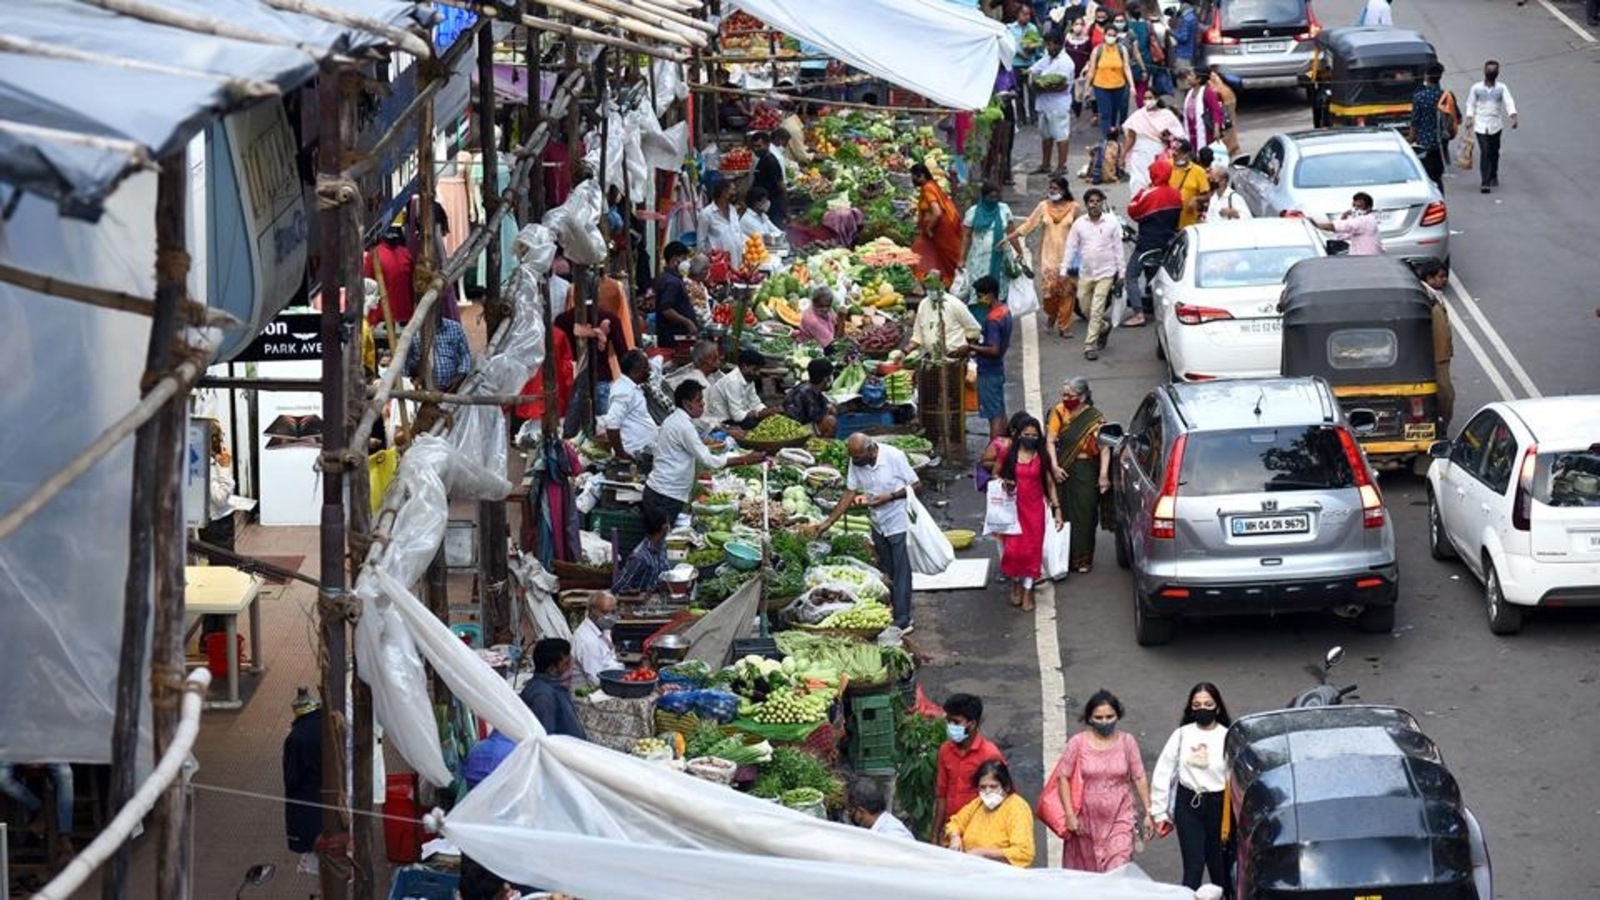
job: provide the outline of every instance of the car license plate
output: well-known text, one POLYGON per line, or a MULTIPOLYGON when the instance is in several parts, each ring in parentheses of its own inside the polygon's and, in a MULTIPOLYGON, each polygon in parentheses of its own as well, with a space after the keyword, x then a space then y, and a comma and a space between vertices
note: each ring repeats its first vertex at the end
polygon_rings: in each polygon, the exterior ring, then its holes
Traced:
POLYGON ((1246 44, 1246 50, 1250 53, 1272 53, 1285 51, 1289 45, 1289 41, 1254 41, 1246 44))
POLYGON ((1404 439, 1408 441, 1429 441, 1434 439, 1436 435, 1436 423, 1406 423, 1403 429, 1404 439))
POLYGON ((1230 527, 1233 536, 1250 536, 1272 534, 1296 534, 1310 532, 1310 517, 1304 513, 1283 515, 1251 516, 1236 516, 1231 518, 1230 527))
POLYGON ((1587 551, 1600 553, 1600 532, 1590 532, 1586 534, 1587 540, 1587 551))
POLYGON ((1381 230, 1393 230, 1401 226, 1404 222, 1407 210, 1387 210, 1379 213, 1379 224, 1381 230))
POLYGON ((1243 320, 1239 322, 1239 333, 1246 335, 1269 334, 1276 334, 1282 331, 1282 318, 1243 320))

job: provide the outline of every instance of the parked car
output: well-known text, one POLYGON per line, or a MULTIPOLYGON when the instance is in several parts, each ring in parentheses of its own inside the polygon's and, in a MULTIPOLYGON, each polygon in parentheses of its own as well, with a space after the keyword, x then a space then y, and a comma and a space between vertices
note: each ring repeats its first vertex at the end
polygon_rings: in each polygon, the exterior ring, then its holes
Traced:
POLYGON ((1244 377, 1265 377, 1279 374, 1282 342, 1282 315, 1278 308, 1285 273, 1299 260, 1325 255, 1322 234, 1302 219, 1259 219, 1223 220, 1185 227, 1172 242, 1152 284, 1157 330, 1157 356, 1167 360, 1174 380, 1191 381, 1244 377))
POLYGON ((1319 378, 1266 378, 1161 385, 1148 394, 1127 426, 1102 425, 1101 442, 1112 450, 1115 543, 1118 563, 1134 572, 1135 639, 1144 646, 1170 641, 1178 617, 1329 609, 1356 620, 1363 631, 1388 632, 1393 626, 1399 576, 1392 525, 1373 472, 1359 445, 1356 431, 1372 426, 1371 415, 1344 417, 1328 383, 1319 378))
POLYGON ((1312 64, 1314 40, 1321 28, 1308 0, 1200 0, 1197 10, 1201 31, 1196 64, 1200 67, 1215 65, 1226 75, 1238 80, 1246 88, 1277 88, 1298 86, 1312 64))
POLYGON ((1600 606, 1600 395, 1515 400, 1489 404, 1474 415, 1454 440, 1434 443, 1427 478, 1430 548, 1435 559, 1460 558, 1483 584, 1490 630, 1504 636, 1521 630, 1525 607, 1600 606))
POLYGON ((1328 222, 1349 209, 1354 192, 1363 191, 1372 197, 1385 253, 1408 262, 1430 256, 1449 264, 1448 210, 1442 195, 1427 176, 1406 138, 1392 129, 1372 127, 1311 130, 1277 134, 1268 140, 1254 158, 1235 161, 1231 182, 1256 217, 1301 216, 1328 222))

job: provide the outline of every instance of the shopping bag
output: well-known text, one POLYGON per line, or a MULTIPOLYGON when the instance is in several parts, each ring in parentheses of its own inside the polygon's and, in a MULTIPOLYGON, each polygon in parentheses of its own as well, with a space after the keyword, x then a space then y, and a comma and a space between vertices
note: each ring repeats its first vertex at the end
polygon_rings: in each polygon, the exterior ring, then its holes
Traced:
POLYGON ((907 537, 907 548, 913 573, 927 575, 942 574, 955 559, 955 552, 949 540, 913 493, 908 488, 907 505, 908 524, 907 537))
POLYGON ((1024 277, 1012 280, 1009 287, 1007 299, 1007 305, 1014 317, 1019 317, 1035 312, 1040 309, 1040 300, 1032 279, 1024 277))
POLYGON ((1021 529, 1017 515, 1015 494, 1007 491, 1003 481, 993 480, 986 486, 986 512, 984 530, 985 535, 997 534, 1002 535, 1019 534, 1021 529))
POLYGON ((1457 167, 1465 172, 1474 169, 1474 154, 1475 142, 1470 134, 1462 143, 1455 160, 1457 167))
POLYGON ((1044 575, 1052 581, 1059 580, 1067 576, 1070 571, 1070 543, 1072 526, 1070 522, 1064 523, 1058 530, 1052 517, 1047 516, 1043 547, 1044 575))

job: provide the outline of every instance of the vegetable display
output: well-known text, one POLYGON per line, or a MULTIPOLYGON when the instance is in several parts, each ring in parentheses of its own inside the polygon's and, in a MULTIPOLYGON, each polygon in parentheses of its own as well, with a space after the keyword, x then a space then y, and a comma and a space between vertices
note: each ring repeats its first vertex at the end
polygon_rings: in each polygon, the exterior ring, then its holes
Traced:
POLYGON ((864 330, 858 335, 858 342, 863 352, 876 353, 887 352, 898 348, 901 338, 901 330, 899 326, 893 323, 884 323, 864 330))
POLYGON ((827 711, 832 702, 831 696, 819 693, 802 692, 790 689, 770 693, 766 700, 756 706, 750 717, 756 722, 764 724, 801 724, 824 721, 827 717, 827 711))
POLYGON ((835 584, 841 585, 860 598, 877 600, 887 596, 888 590, 882 580, 875 575, 855 566, 835 565, 821 565, 808 570, 805 578, 807 587, 816 587, 820 585, 835 584))
POLYGON ((771 761, 765 765, 750 792, 754 796, 777 800, 786 792, 806 788, 819 792, 829 804, 838 805, 843 795, 843 782, 831 773, 824 763, 807 753, 790 747, 776 747, 773 752, 771 761))
POLYGON ((814 438, 806 443, 806 448, 816 459, 817 464, 830 466, 844 473, 849 463, 849 456, 844 440, 821 438, 814 438))
POLYGON ((857 630, 888 628, 892 621, 892 614, 888 607, 874 601, 862 602, 850 609, 832 614, 821 622, 818 627, 827 629, 831 628, 857 630))
POLYGON ((906 453, 931 453, 933 449, 932 441, 922 437, 913 435, 891 435, 877 439, 906 453))
POLYGON ((620 680, 627 682, 652 682, 658 679, 657 672, 648 666, 642 666, 637 669, 631 671, 621 676, 620 680))
POLYGON ((763 442, 776 442, 787 441, 810 436, 812 432, 810 428, 782 414, 775 414, 764 419, 746 435, 751 439, 763 442))

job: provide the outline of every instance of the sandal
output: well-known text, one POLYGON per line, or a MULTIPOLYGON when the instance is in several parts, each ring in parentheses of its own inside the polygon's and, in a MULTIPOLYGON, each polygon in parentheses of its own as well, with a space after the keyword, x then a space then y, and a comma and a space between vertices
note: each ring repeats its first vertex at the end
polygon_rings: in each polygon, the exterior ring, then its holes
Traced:
POLYGON ((1136 313, 1123 321, 1120 327, 1129 328, 1135 328, 1144 327, 1147 323, 1147 317, 1142 313, 1136 313))
POLYGON ((1025 602, 1019 607, 1021 612, 1030 613, 1035 611, 1035 606, 1033 602, 1029 601, 1030 602, 1025 602))
POLYGON ((1075 337, 1074 333, 1071 327, 1056 330, 1060 338, 1071 340, 1075 337))

